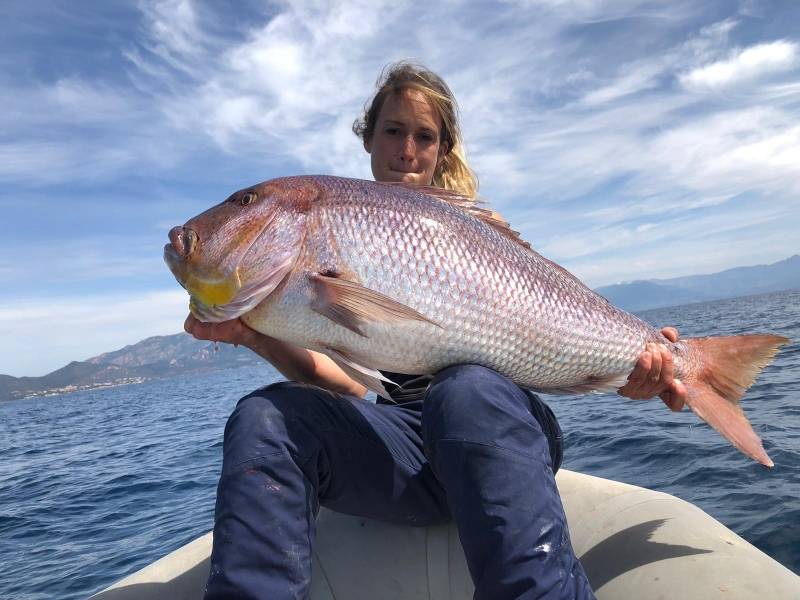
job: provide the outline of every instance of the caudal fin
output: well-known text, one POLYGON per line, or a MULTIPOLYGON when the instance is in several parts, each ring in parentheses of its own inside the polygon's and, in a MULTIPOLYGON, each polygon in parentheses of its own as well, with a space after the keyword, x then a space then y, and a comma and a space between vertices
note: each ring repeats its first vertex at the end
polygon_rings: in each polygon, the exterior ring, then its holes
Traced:
POLYGON ((761 371, 776 354, 780 346, 789 342, 788 338, 771 335, 743 335, 739 336, 700 338, 689 338, 684 341, 693 349, 694 356, 699 357, 694 372, 687 373, 684 379, 687 389, 687 403, 694 413, 719 432, 742 452, 767 467, 775 466, 764 449, 760 440, 739 405, 739 401, 761 371))

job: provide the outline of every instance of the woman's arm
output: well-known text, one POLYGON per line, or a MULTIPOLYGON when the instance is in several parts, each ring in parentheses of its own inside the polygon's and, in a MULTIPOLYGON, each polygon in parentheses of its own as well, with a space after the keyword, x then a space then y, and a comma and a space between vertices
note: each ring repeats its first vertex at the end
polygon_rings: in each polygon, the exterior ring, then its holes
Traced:
POLYGON ((239 319, 235 319, 218 323, 205 323, 198 320, 193 315, 189 315, 184 324, 185 331, 197 339, 228 343, 245 346, 269 362, 289 380, 312 384, 335 392, 363 397, 366 392, 366 388, 352 379, 329 357, 264 335, 252 329, 239 319))

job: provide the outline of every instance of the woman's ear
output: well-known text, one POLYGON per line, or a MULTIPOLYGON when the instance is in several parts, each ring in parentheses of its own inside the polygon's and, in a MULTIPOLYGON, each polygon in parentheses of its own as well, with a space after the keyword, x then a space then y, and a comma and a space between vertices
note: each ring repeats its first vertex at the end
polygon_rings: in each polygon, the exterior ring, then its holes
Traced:
POLYGON ((367 139, 366 136, 363 141, 363 145, 365 150, 368 154, 371 154, 371 139, 367 139))

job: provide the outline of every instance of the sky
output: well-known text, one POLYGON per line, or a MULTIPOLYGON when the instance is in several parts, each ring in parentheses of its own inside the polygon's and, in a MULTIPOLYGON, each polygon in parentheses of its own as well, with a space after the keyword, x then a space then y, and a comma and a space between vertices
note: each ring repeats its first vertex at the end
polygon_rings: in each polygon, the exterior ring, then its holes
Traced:
POLYGON ((467 155, 480 180, 480 195, 544 255, 565 266, 592 287, 628 280, 673 277, 777 261, 800 252, 800 5, 797 1, 508 0, 504 2, 324 1, 297 2, 164 0, 132 2, 4 1, 0 41, 0 374, 35 376, 151 336, 181 332, 188 299, 161 260, 168 230, 249 185, 278 176, 322 173, 371 179, 368 156, 351 130, 386 63, 406 59, 425 64, 445 78, 459 101, 467 155))

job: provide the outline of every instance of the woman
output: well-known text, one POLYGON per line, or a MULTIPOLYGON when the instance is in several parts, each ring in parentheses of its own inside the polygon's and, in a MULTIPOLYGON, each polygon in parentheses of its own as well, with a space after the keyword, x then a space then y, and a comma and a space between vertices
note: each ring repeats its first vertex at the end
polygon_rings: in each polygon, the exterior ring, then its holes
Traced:
MULTIPOLYGON (((255 391, 241 400, 226 425, 222 472, 218 488, 213 547, 206 598, 304 598, 308 592, 315 518, 320 505, 350 514, 418 526, 455 519, 478 598, 592 598, 592 591, 572 548, 554 476, 561 462, 562 436, 554 415, 540 399, 494 371, 473 364, 450 367, 432 377, 386 373, 400 385, 390 390, 395 404, 362 402, 366 390, 325 356, 260 335, 238 320, 206 325, 189 316, 184 327, 197 338, 244 344, 275 365, 290 380, 255 391)), ((454 97, 446 85, 434 72, 401 62, 384 73, 370 106, 354 127, 370 157, 375 180, 444 187, 474 198, 477 182, 464 158, 454 97)), ((635 399, 661 394, 673 410, 681 408, 686 390, 673 379, 670 354, 654 346, 647 349, 622 393, 635 399)), ((667 336, 677 338, 677 332, 668 329, 667 336)))

